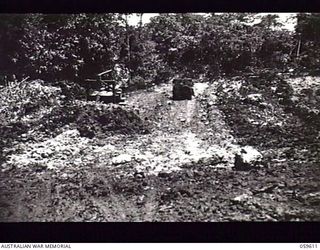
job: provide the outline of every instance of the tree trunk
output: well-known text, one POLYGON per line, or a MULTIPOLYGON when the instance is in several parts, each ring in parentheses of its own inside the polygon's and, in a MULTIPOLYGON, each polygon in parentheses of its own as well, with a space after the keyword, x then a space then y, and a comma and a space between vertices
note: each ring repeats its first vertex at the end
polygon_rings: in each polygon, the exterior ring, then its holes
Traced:
POLYGON ((142 25, 142 21, 143 13, 140 13, 139 29, 139 39, 141 39, 141 35, 142 25))
POLYGON ((297 53, 296 57, 299 57, 300 53, 301 45, 301 39, 300 37, 298 44, 297 53))
POLYGON ((131 64, 131 52, 129 32, 128 15, 130 14, 125 14, 126 26, 126 39, 128 54, 128 62, 129 78, 129 84, 130 84, 132 79, 131 64))

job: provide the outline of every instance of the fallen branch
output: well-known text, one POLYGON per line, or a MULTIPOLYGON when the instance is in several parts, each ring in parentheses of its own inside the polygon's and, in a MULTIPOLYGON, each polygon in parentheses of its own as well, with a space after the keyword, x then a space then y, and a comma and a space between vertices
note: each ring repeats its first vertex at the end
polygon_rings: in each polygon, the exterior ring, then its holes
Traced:
POLYGON ((29 76, 25 78, 17 84, 21 85, 19 84, 21 84, 30 78, 29 76))

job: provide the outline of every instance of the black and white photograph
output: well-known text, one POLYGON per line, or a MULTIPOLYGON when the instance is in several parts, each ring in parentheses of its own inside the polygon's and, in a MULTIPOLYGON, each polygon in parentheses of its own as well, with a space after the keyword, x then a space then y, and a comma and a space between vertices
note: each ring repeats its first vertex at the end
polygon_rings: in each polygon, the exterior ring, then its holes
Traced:
POLYGON ((42 13, 0 14, 0 222, 294 222, 320 221, 320 14, 307 12, 291 13, 244 12, 212 13, 188 12, 184 13, 68 13, 60 14, 42 13))

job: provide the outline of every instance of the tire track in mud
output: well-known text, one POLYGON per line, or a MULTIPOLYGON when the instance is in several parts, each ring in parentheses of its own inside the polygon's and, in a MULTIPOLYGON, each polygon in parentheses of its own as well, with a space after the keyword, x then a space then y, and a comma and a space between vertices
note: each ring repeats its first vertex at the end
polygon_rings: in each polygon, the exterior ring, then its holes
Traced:
MULTIPOLYGON (((129 105, 136 106, 140 105, 139 110, 144 117, 149 115, 150 119, 157 120, 158 117, 152 117, 154 114, 147 109, 144 109, 144 106, 150 107, 150 105, 141 105, 140 103, 142 99, 153 100, 153 104, 161 105, 161 111, 156 115, 160 116, 160 121, 157 125, 158 130, 154 131, 149 137, 153 137, 151 141, 155 147, 158 142, 160 148, 164 148, 169 149, 170 153, 166 157, 179 159, 184 157, 190 158, 190 153, 199 151, 200 141, 196 134, 191 130, 198 122, 196 119, 196 109, 197 101, 195 97, 191 100, 173 101, 169 101, 169 106, 162 98, 159 94, 160 93, 168 98, 171 89, 169 85, 165 85, 156 90, 152 93, 142 93, 142 95, 148 95, 148 97, 139 99, 136 95, 131 101, 129 98, 129 105)), ((207 84, 200 84, 202 91, 195 91, 199 97, 202 93, 207 87, 203 88, 202 86, 207 84)), ((168 165, 176 165, 177 162, 170 162, 169 160, 168 165)), ((161 157, 160 159, 157 161, 161 161, 161 157)))
MULTIPOLYGON (((230 164, 233 160, 232 158, 235 151, 239 148, 230 132, 230 128, 226 124, 220 110, 214 104, 216 100, 216 84, 196 83, 194 87, 195 89, 195 96, 192 100, 170 101, 168 106, 166 97, 170 96, 170 85, 165 85, 160 87, 155 91, 151 93, 143 93, 136 95, 129 101, 129 105, 138 107, 142 116, 150 118, 150 120, 161 121, 157 125, 152 134, 146 136, 151 138, 152 145, 158 144, 160 148, 165 148, 170 152, 166 156, 170 158, 172 155, 176 155, 177 161, 168 162, 169 165, 176 166, 179 161, 179 157, 182 162, 187 160, 191 161, 194 160, 196 161, 202 158, 212 157, 217 153, 221 156, 226 155, 230 164), (201 120, 200 115, 200 111, 208 113, 207 107, 203 107, 201 102, 204 98, 206 102, 213 103, 210 113, 211 119, 201 120), (155 108, 160 102, 160 109, 155 112, 150 110, 150 105, 140 104, 141 100, 147 100, 148 104, 151 100, 155 108)), ((139 139, 144 140, 141 136, 139 139)))
POLYGON ((156 191, 153 189, 151 189, 148 193, 147 195, 147 199, 144 206, 144 213, 143 220, 141 221, 150 222, 154 221, 155 216, 157 211, 158 206, 159 208, 159 203, 157 200, 156 191))
MULTIPOLYGON (((196 107, 197 101, 195 97, 191 100, 187 100, 176 102, 169 102, 170 108, 163 113, 158 114, 162 118, 158 124, 159 130, 154 131, 151 135, 143 136, 142 141, 146 141, 147 146, 142 143, 133 147, 139 151, 143 151, 146 148, 154 147, 165 148, 170 151, 168 165, 176 165, 174 161, 170 163, 170 156, 179 155, 173 151, 180 148, 181 152, 186 151, 192 159, 199 153, 200 141, 195 133, 191 131, 196 114, 196 107), (167 126, 170 130, 166 130, 167 126)), ((103 202, 96 200, 95 204, 100 207, 104 214, 110 214, 107 220, 118 221, 155 221, 160 206, 157 191, 156 183, 151 183, 150 189, 144 191, 142 195, 137 197, 142 200, 142 205, 138 206, 134 200, 126 198, 120 193, 110 195, 108 199, 110 203, 103 202)), ((161 103, 163 109, 164 103, 167 104, 170 89, 169 85, 160 87, 151 93, 142 93, 139 95, 133 95, 128 101, 131 106, 137 108, 141 115, 150 119, 149 113, 153 114, 153 108, 161 103)), ((148 159, 152 162, 154 155, 150 154, 148 159)), ((162 161, 160 156, 158 161, 162 161)), ((124 152, 131 151, 129 149, 124 152)), ((170 167, 167 171, 171 171, 170 167)), ((197 92, 199 96, 201 94, 197 92)))
MULTIPOLYGON (((215 100, 215 91, 211 88, 208 93, 204 93, 210 86, 206 83, 196 83, 194 87, 195 89, 195 97, 191 100, 173 101, 167 100, 171 90, 170 85, 165 85, 160 87, 153 92, 137 94, 128 100, 130 106, 138 108, 140 115, 150 120, 157 121, 157 129, 150 135, 145 136, 151 138, 149 148, 155 145, 168 150, 166 155, 163 158, 167 157, 166 169, 158 168, 157 172, 148 170, 152 174, 156 174, 163 171, 167 172, 178 171, 177 164, 185 164, 189 162, 196 162, 204 158, 210 159, 214 156, 214 152, 220 150, 220 154, 226 154, 226 151, 221 150, 221 142, 226 140, 226 138, 232 138, 227 128, 222 133, 219 129, 226 126, 219 111, 215 108, 214 112, 217 116, 214 122, 219 121, 215 131, 210 136, 215 138, 209 141, 205 136, 212 129, 199 120, 200 99, 205 96, 209 100, 215 100), (151 108, 160 107, 156 114, 151 108), (207 151, 211 145, 213 149, 207 151), (170 169, 170 165, 175 168, 170 169)), ((159 201, 156 192, 156 185, 144 193, 145 199, 144 207, 141 207, 142 221, 154 221, 157 216, 157 211, 159 211, 159 201)), ((155 160, 154 155, 151 154, 149 161, 155 160)), ((161 157, 157 160, 158 165, 161 164, 161 157)), ((143 171, 148 171, 147 169, 140 169, 143 171)), ((143 151, 143 147, 139 150, 143 151)))

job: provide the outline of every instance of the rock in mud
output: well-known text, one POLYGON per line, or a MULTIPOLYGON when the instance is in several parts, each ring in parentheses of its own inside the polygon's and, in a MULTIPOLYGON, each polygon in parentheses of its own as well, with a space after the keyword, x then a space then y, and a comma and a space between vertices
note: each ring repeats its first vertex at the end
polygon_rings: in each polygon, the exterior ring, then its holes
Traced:
POLYGON ((311 193, 307 194, 302 197, 308 204, 315 206, 319 206, 320 204, 320 192, 314 192, 316 193, 311 193))
POLYGON ((237 170, 249 170, 258 166, 262 161, 262 154, 257 150, 250 146, 245 146, 247 147, 244 147, 239 150, 240 152, 235 155, 235 157, 234 168, 237 170))
POLYGON ((242 194, 238 196, 234 198, 233 198, 232 202, 233 200, 233 203, 241 203, 251 198, 252 197, 247 194, 242 194))
POLYGON ((134 177, 138 179, 141 179, 145 177, 145 173, 141 172, 136 172, 135 174, 134 172, 134 177))
POLYGON ((132 156, 127 154, 122 154, 112 159, 112 163, 115 165, 117 165, 127 163, 131 161, 132 160, 132 156))
POLYGON ((210 107, 214 105, 215 103, 213 101, 209 101, 208 103, 207 101, 207 107, 210 107))
POLYGON ((185 118, 181 118, 180 121, 182 122, 186 122, 186 119, 185 118))
POLYGON ((262 94, 261 94, 255 93, 257 94, 251 94, 247 95, 244 99, 245 102, 253 104, 259 104, 263 101, 262 94))
POLYGON ((158 173, 158 176, 161 178, 166 178, 170 177, 170 173, 162 171, 158 173))

